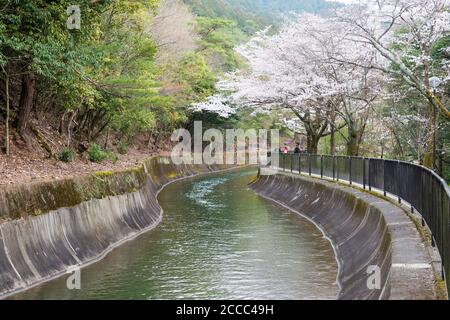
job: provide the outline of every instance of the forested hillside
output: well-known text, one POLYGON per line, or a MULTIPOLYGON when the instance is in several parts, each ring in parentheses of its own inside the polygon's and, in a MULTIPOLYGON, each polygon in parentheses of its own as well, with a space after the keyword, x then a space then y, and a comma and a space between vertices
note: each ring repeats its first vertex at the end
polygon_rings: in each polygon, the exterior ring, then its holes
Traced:
MULTIPOLYGON (((213 125, 223 120, 214 115, 193 113, 189 108, 192 103, 203 101, 216 92, 215 84, 224 72, 232 71, 242 66, 243 62, 234 50, 237 45, 248 40, 250 36, 269 22, 262 2, 254 6, 248 2, 210 0, 206 1, 174 0, 108 0, 102 1, 78 0, 79 12, 72 10, 73 1, 3 0, 0 12, 0 162, 3 178, 19 170, 27 175, 36 161, 45 167, 44 159, 65 163, 76 161, 99 163, 113 163, 124 157, 131 149, 158 152, 167 148, 171 133, 177 127, 189 127, 192 121, 201 117, 211 118, 213 125), (76 21, 76 14, 79 14, 79 25, 69 26, 76 21)), ((279 11, 286 10, 281 1, 276 1, 279 11)))
POLYGON ((68 10, 73 3, 69 1, 52 2, 30 0, 18 1, 8 0, 2 2, 0 13, 0 134, 1 148, 0 167, 3 178, 17 171, 29 173, 35 163, 43 164, 42 159, 47 158, 52 161, 71 162, 75 160, 114 163, 134 147, 144 148, 146 152, 163 150, 172 130, 188 122, 187 105, 205 98, 213 93, 216 77, 203 55, 196 52, 186 53, 168 67, 156 62, 156 56, 163 47, 158 45, 150 32, 161 1, 156 0, 78 1, 82 20, 79 27, 68 28, 76 19, 76 12, 68 10))
POLYGON ((332 6, 331 2, 324 0, 293 0, 289 1, 277 0, 228 0, 228 2, 243 8, 247 11, 254 12, 259 16, 263 16, 271 19, 275 18, 279 13, 294 12, 300 12, 321 13, 327 10, 332 6))
POLYGON ((235 21, 242 30, 248 34, 251 34, 256 31, 261 29, 265 25, 273 23, 278 20, 281 14, 289 12, 303 12, 320 13, 324 12, 330 8, 332 4, 324 0, 294 0, 290 1, 280 0, 183 0, 192 7, 194 13, 201 16, 225 18, 235 21))

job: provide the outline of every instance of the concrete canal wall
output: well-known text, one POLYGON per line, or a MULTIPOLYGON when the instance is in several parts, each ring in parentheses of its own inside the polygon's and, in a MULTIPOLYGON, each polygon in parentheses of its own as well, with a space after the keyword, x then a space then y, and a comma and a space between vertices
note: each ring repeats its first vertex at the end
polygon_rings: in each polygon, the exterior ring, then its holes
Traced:
POLYGON ((333 183, 301 176, 274 172, 263 168, 258 178, 250 187, 262 196, 275 201, 304 216, 313 221, 329 238, 335 250, 339 266, 338 279, 340 287, 339 299, 434 299, 434 277, 431 265, 431 261, 421 237, 414 224, 404 211, 396 205, 367 193, 333 183), (380 273, 381 279, 378 289, 373 277, 378 269, 380 273))
POLYGON ((115 247, 158 225, 162 218, 162 211, 157 201, 157 194, 166 184, 186 177, 223 170, 226 166, 187 165, 174 166, 168 158, 151 158, 136 168, 119 172, 101 172, 80 178, 22 185, 14 187, 0 187, 0 298, 62 275, 71 267, 87 265, 99 260, 115 247))

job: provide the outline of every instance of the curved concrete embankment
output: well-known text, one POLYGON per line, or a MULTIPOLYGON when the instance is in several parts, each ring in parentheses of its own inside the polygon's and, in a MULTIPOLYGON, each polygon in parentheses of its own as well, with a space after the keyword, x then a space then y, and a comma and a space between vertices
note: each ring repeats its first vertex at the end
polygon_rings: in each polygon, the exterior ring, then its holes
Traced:
POLYGON ((434 299, 434 278, 429 256, 421 237, 414 224, 402 209, 375 196, 333 183, 296 175, 267 172, 263 170, 259 177, 250 187, 262 196, 275 201, 312 220, 329 238, 335 250, 339 266, 338 279, 340 287, 339 299, 434 299), (381 271, 380 289, 369 288, 368 281, 372 284, 373 266, 379 267, 381 271))
POLYGON ((97 261, 118 245, 158 225, 162 217, 162 211, 157 201, 157 194, 166 184, 181 178, 222 170, 226 166, 186 165, 179 166, 173 165, 168 158, 153 158, 144 162, 141 166, 120 172, 111 173, 103 172, 80 178, 59 181, 0 188, 0 238, 0 298, 59 276, 72 267, 86 265, 97 261))

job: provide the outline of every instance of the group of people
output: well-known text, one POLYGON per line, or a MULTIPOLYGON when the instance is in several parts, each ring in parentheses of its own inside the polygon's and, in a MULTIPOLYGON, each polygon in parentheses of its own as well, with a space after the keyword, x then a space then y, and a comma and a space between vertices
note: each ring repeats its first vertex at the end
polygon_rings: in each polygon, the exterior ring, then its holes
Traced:
MULTIPOLYGON (((294 154, 299 154, 303 153, 303 152, 300 147, 300 145, 301 144, 297 143, 295 148, 294 150, 294 154)), ((290 152, 288 147, 286 146, 284 147, 280 147, 279 152, 284 154, 288 154, 290 152)))

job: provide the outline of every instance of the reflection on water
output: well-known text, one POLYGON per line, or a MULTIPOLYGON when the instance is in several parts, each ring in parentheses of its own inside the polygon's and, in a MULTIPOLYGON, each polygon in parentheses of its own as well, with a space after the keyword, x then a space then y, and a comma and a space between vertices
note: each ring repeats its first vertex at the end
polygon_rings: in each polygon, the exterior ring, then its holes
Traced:
POLYGON ((201 177, 172 184, 158 196, 165 212, 162 224, 156 229, 116 249, 103 260, 81 271, 81 290, 70 291, 66 287, 66 277, 45 284, 13 297, 19 299, 334 299, 337 294, 336 278, 337 266, 331 246, 316 227, 303 218, 279 206, 259 197, 247 188, 247 184, 254 175, 255 169, 201 177))
POLYGON ((187 193, 187 197, 191 200, 205 208, 213 209, 214 208, 225 208, 225 204, 221 202, 215 202, 215 199, 211 198, 211 194, 214 193, 215 188, 219 185, 224 183, 229 179, 221 177, 223 178, 210 179, 201 181, 193 185, 192 190, 187 193))

